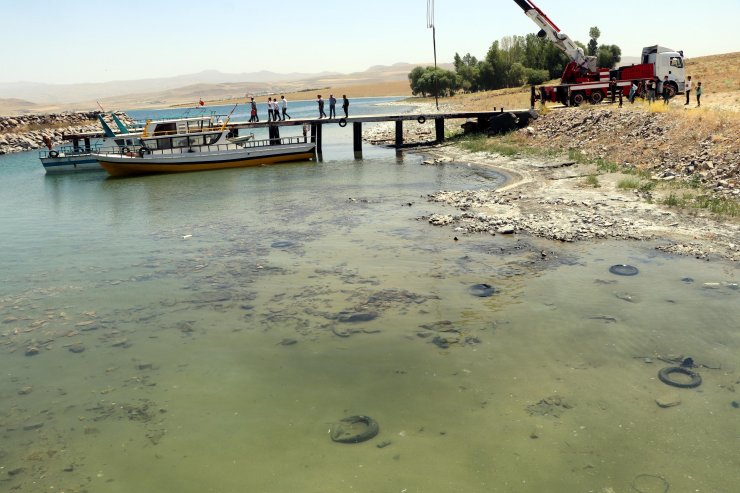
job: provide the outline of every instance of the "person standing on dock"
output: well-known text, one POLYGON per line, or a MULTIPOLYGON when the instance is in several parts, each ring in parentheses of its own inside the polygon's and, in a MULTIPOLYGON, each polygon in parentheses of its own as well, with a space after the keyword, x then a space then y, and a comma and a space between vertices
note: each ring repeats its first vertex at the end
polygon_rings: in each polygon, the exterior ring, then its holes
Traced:
POLYGON ((267 104, 268 110, 268 122, 273 120, 274 114, 274 110, 272 100, 271 96, 270 98, 269 96, 267 104))
POLYGON ((282 120, 285 120, 287 116, 288 119, 292 119, 288 113, 287 112, 287 101, 284 95, 281 95, 281 101, 280 103, 282 107, 282 120))
POLYGON ((250 106, 251 104, 250 118, 249 122, 259 122, 259 120, 257 110, 257 105, 255 101, 254 102, 254 97, 251 97, 250 106))
POLYGON ((276 97, 275 99, 274 97, 273 102, 274 120, 277 121, 281 121, 282 119, 280 115, 280 105, 276 97))
POLYGON ((330 94, 329 103, 329 110, 330 108, 329 118, 336 118, 336 103, 337 101, 333 94, 330 94))
POLYGON ((342 108, 344 112, 345 116, 345 118, 348 117, 349 100, 348 100, 346 95, 343 95, 343 101, 342 108))
POLYGON ((324 111, 324 100, 323 100, 321 95, 318 95, 317 98, 318 107, 319 111, 319 119, 323 118, 327 116, 324 111))

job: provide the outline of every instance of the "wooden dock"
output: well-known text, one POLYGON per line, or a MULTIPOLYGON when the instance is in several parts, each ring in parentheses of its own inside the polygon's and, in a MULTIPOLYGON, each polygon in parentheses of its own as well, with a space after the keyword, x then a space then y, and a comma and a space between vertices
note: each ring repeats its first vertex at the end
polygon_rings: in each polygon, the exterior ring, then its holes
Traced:
MULTIPOLYGON (((334 118, 299 118, 277 121, 244 122, 234 121, 227 122, 227 126, 234 136, 238 136, 240 130, 262 128, 268 128, 269 139, 280 139, 280 128, 299 126, 303 127, 305 137, 316 144, 316 150, 317 154, 322 154, 323 129, 324 125, 338 125, 342 127, 352 124, 353 145, 354 153, 362 154, 362 125, 368 123, 395 122, 395 147, 401 150, 405 145, 403 139, 403 128, 404 122, 416 122, 423 125, 434 125, 436 138, 424 144, 440 143, 444 141, 445 121, 450 119, 473 120, 479 128, 486 128, 490 118, 501 113, 513 113, 519 116, 531 110, 507 110, 495 108, 494 111, 451 112, 443 113, 419 113, 372 115, 363 115, 334 118)), ((103 133, 88 133, 82 134, 65 134, 63 138, 73 142, 73 146, 77 147, 82 139, 89 148, 90 138, 103 138, 103 133)))

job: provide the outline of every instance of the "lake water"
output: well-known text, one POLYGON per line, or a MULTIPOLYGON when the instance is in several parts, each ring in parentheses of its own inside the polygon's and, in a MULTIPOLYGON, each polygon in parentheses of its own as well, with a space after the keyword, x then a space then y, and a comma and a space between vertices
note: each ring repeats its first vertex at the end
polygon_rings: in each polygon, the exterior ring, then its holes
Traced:
POLYGON ((467 236, 430 225, 420 217, 449 210, 424 198, 435 190, 496 187, 501 176, 460 163, 426 167, 419 156, 366 146, 363 160, 353 159, 350 129, 326 129, 323 161, 187 174, 111 179, 101 172, 46 177, 35 152, 0 157, 0 399, 0 491, 229 493, 234 492, 499 492, 598 493, 734 492, 739 479, 740 296, 737 265, 664 256, 647 244, 601 242, 568 245, 514 236, 467 236), (329 435, 341 418, 366 414, 379 422, 377 437, 358 444, 334 443, 329 435), (681 358, 692 357, 704 382, 692 390, 669 386, 658 380, 658 370, 681 358), (636 265, 640 274, 628 277, 609 273, 611 264, 636 265), (485 282, 496 289, 491 297, 472 296, 470 287, 485 282), (681 404, 661 409, 656 398, 681 404))

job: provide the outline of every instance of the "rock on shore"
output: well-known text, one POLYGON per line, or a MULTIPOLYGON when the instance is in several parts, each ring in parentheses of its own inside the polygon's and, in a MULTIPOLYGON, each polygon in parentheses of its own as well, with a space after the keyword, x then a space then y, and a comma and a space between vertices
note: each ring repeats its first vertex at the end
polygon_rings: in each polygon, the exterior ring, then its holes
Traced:
POLYGON ((45 147, 44 137, 48 137, 55 146, 63 143, 63 134, 87 132, 100 132, 101 128, 97 120, 97 112, 76 112, 74 113, 44 114, 7 117, 0 117, 0 155, 37 149, 45 147))

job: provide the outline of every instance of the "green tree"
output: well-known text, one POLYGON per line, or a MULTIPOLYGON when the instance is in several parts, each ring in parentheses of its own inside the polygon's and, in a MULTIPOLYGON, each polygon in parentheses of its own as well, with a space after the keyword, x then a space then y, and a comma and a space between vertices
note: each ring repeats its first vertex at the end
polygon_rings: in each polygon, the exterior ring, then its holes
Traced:
POLYGON ((429 96, 434 95, 436 90, 440 96, 449 96, 454 94, 460 87, 459 79, 455 73, 447 70, 431 67, 415 67, 408 76, 413 95, 429 96))
POLYGON ((507 73, 509 66, 504 58, 504 54, 499 46, 499 41, 494 41, 488 51, 485 60, 490 67, 489 80, 484 85, 484 89, 498 89, 506 86, 507 73))
POLYGON ((621 48, 616 45, 600 45, 599 48, 597 57, 598 66, 605 68, 613 68, 621 59, 621 48))
POLYGON ((455 71, 458 77, 458 89, 462 89, 466 91, 476 91, 480 90, 480 79, 478 63, 479 63, 477 59, 469 53, 462 57, 457 53, 455 54, 454 63, 455 71))
POLYGON ((516 62, 511 64, 506 73, 506 87, 514 87, 521 86, 524 82, 526 74, 526 69, 520 62, 516 62))
POLYGON ((525 68, 525 76, 526 84, 531 85, 540 85, 549 80, 550 80, 550 75, 547 70, 539 69, 525 68))
POLYGON ((414 95, 422 94, 422 92, 420 84, 420 80, 425 71, 425 67, 415 67, 408 75, 409 81, 413 96, 414 95))
POLYGON ((587 54, 591 56, 597 56, 598 50, 598 39, 601 35, 600 31, 598 27, 595 26, 590 28, 589 32, 589 36, 590 40, 589 39, 587 54))

